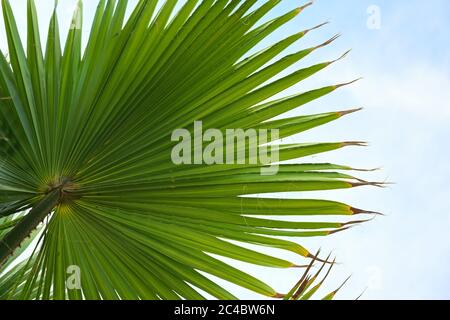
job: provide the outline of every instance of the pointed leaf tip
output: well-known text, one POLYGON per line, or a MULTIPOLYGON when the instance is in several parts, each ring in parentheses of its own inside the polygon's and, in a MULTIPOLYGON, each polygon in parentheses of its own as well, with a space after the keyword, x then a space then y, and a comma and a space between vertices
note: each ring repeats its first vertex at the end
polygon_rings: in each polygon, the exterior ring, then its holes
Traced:
POLYGON ((357 300, 355 301, 360 300, 360 298, 364 295, 368 288, 365 288, 361 294, 354 300, 357 300))
POLYGON ((368 182, 360 180, 362 181, 355 183, 351 183, 352 185, 352 187, 372 186, 380 188, 386 188, 387 186, 392 184, 393 183, 381 182, 368 182))
MULTIPOLYGON (((316 50, 324 47, 332 43, 336 40, 341 37, 341 34, 337 34, 335 35, 326 41, 320 44, 313 48, 313 50, 316 50)), ((328 63, 331 64, 340 59, 336 59, 336 60, 328 63)))
POLYGON ((341 286, 334 291, 334 294, 337 294, 346 284, 351 278, 354 275, 350 275, 341 285, 341 286))
POLYGON ((330 23, 331 22, 327 21, 322 23, 321 23, 311 28, 304 31, 305 34, 314 30, 316 30, 330 23))
POLYGON ((382 169, 383 168, 379 167, 377 168, 369 169, 353 168, 352 167, 352 171, 367 172, 373 172, 378 171, 382 169))
POLYGON ((341 117, 347 115, 358 112, 363 110, 363 108, 354 108, 356 109, 352 109, 338 112, 341 117))
POLYGON ((347 142, 343 142, 342 145, 343 147, 350 146, 354 146, 367 147, 368 145, 368 143, 367 142, 359 141, 349 141, 347 142))
POLYGON ((335 87, 336 89, 346 86, 353 84, 363 79, 363 77, 359 77, 361 78, 358 78, 354 80, 344 83, 336 85, 335 87))
POLYGON ((351 208, 351 210, 353 213, 353 215, 360 215, 364 214, 373 215, 385 216, 385 214, 378 212, 364 210, 356 208, 351 208))
POLYGON ((312 5, 313 5, 314 1, 311 1, 309 2, 304 5, 297 8, 297 12, 299 13, 301 12, 308 7, 312 5))
POLYGON ((361 224, 372 221, 377 217, 375 216, 369 219, 363 220, 352 221, 345 223, 342 224, 342 227, 351 226, 353 226, 361 224))
POLYGON ((292 265, 291 269, 292 268, 298 268, 299 269, 303 268, 307 268, 310 266, 308 265, 292 265))
MULTIPOLYGON (((332 64, 337 62, 347 57, 352 50, 351 48, 350 50, 348 50, 339 57, 336 59, 329 62, 329 64, 332 64)), ((339 35, 340 37, 340 34, 339 35)))

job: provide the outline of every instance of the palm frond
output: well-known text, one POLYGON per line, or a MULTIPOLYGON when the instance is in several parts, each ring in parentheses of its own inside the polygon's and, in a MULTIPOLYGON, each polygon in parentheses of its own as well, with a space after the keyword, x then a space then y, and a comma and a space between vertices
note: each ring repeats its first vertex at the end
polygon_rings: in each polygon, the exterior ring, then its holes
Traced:
MULTIPOLYGON (((229 240, 286 250, 298 254, 301 261, 324 261, 299 244, 278 237, 316 237, 327 236, 364 221, 355 216, 372 213, 342 203, 320 200, 269 198, 268 193, 344 189, 375 184, 361 180, 348 173, 354 168, 332 164, 281 164, 277 175, 260 175, 264 164, 216 165, 175 165, 171 160, 172 132, 183 127, 194 133, 194 123, 201 120, 205 129, 225 130, 229 128, 280 129, 280 139, 332 122, 357 110, 333 112, 273 120, 287 112, 331 93, 349 83, 337 84, 279 99, 274 96, 328 67, 345 56, 297 70, 276 80, 271 80, 307 56, 332 43, 336 38, 278 59, 285 49, 324 24, 294 34, 253 55, 247 54, 263 40, 301 13, 309 3, 265 23, 259 21, 281 1, 267 1, 259 7, 256 0, 209 0, 165 1, 160 7, 155 0, 140 0, 127 17, 128 1, 99 0, 85 48, 82 41, 83 7, 79 0, 66 41, 61 39, 56 8, 50 21, 45 49, 38 28, 38 20, 34 0, 27 0, 28 25, 26 45, 21 42, 15 18, 8 0, 1 0, 9 51, 0 55, 0 149, 2 157, 0 171, 0 299, 204 299, 206 294, 221 299, 234 299, 233 295, 210 279, 205 272, 267 297, 286 297, 260 280, 236 268, 213 255, 273 268, 297 268, 299 264, 239 245, 229 240), (76 265, 81 271, 81 287, 73 289, 67 286, 67 270, 76 265), (294 222, 282 217, 327 216, 326 222, 294 222), (18 246, 32 246, 33 252, 24 262, 18 263, 18 246), (34 241, 23 242, 37 227, 34 241)), ((362 142, 284 144, 279 142, 279 161, 293 160, 350 146, 361 146, 362 142)), ((320 285, 311 286, 318 275, 304 277, 291 294, 293 298, 310 298, 320 285)))

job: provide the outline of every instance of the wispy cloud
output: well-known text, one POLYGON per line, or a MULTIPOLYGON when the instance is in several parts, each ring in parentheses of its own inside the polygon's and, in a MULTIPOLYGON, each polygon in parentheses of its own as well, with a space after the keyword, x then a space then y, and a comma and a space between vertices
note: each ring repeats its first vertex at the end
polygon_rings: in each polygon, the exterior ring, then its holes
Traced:
POLYGON ((361 82, 359 86, 355 86, 352 92, 356 99, 375 108, 382 108, 397 109, 405 113, 425 118, 425 120, 444 121, 450 117, 450 75, 443 71, 428 63, 417 64, 399 72, 391 72, 381 69, 371 71, 370 77, 361 82))

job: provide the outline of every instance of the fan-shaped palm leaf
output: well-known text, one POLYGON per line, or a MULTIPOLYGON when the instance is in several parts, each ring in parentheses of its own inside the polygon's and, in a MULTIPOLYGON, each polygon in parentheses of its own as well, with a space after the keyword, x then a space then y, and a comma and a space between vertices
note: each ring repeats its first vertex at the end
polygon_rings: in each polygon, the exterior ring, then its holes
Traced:
MULTIPOLYGON (((40 38, 34 0, 28 0, 28 36, 26 45, 22 44, 9 0, 1 0, 9 50, 0 56, 0 117, 2 164, 0 168, 0 263, 0 297, 28 299, 199 299, 206 293, 222 300, 235 297, 204 274, 213 275, 268 297, 283 297, 263 282, 213 256, 219 256, 273 268, 299 267, 294 263, 246 248, 230 240, 287 250, 309 259, 317 257, 299 244, 278 237, 320 237, 341 231, 361 220, 347 218, 365 212, 341 203, 318 200, 271 199, 264 195, 270 193, 348 188, 370 184, 340 172, 354 169, 330 164, 299 164, 281 165, 277 176, 260 175, 261 165, 205 165, 177 166, 171 162, 171 133, 178 128, 193 129, 193 122, 202 119, 204 128, 280 129, 280 139, 338 119, 350 112, 335 112, 278 120, 271 119, 330 93, 343 85, 334 85, 276 100, 270 98, 336 62, 327 61, 293 72, 275 81, 271 79, 316 50, 331 43, 334 39, 272 62, 278 55, 313 29, 296 33, 260 52, 246 56, 257 44, 300 13, 307 5, 262 24, 257 24, 280 0, 268 1, 255 8, 256 0, 189 0, 185 1, 167 0, 160 7, 155 0, 140 0, 128 18, 128 0, 100 0, 85 49, 82 43, 82 2, 78 3, 63 49, 55 10, 51 20, 45 49, 40 38), (341 216, 343 221, 315 222, 291 222, 272 216, 341 216), (74 264, 82 270, 81 287, 76 290, 66 287, 67 269, 74 264), (18 247, 34 249, 24 262, 18 262, 18 247), (24 240, 36 234, 36 241, 24 240), (258 198, 245 196, 262 193, 258 198)), ((355 142, 334 142, 330 143, 286 144, 280 146, 280 161, 287 161, 362 143, 355 142)), ((318 287, 311 288, 309 276, 301 282, 287 298, 308 298, 318 287)))

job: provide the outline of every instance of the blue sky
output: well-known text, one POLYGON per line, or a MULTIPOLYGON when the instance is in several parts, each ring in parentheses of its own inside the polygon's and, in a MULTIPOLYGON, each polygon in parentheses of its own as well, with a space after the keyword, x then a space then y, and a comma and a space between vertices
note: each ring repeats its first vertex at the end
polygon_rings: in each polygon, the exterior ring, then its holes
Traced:
MULTIPOLYGON (((362 175, 366 179, 396 182, 387 189, 362 188, 356 190, 294 195, 300 197, 315 197, 343 201, 355 206, 382 212, 388 215, 365 225, 326 239, 300 241, 312 248, 322 247, 323 252, 333 251, 342 264, 337 267, 328 284, 332 289, 349 275, 354 276, 338 298, 354 298, 366 288, 365 299, 450 299, 450 188, 447 180, 450 176, 448 140, 450 136, 450 33, 450 2, 446 0, 421 1, 417 0, 319 0, 297 18, 261 44, 262 47, 293 33, 329 20, 330 24, 312 33, 288 50, 293 51, 322 42, 337 33, 342 33, 342 37, 331 46, 320 50, 299 63, 296 67, 336 58, 348 49, 352 49, 351 54, 344 60, 289 90, 286 94, 305 90, 328 84, 345 82, 363 76, 363 80, 352 86, 340 90, 330 96, 290 113, 294 115, 360 107, 365 107, 364 111, 337 122, 293 138, 297 141, 334 141, 361 140, 370 142, 370 147, 344 150, 315 157, 313 161, 324 161, 368 168, 383 167, 379 172, 362 175), (374 5, 380 10, 380 29, 370 29, 366 23, 371 17, 367 9, 374 5)), ((276 271, 241 264, 242 268, 265 279, 280 291, 286 291, 299 278, 298 270, 276 271)), ((61 0, 59 10, 62 23, 67 26, 76 0, 61 0)), ((282 0, 280 5, 267 18, 274 17, 307 1, 282 0)), ((40 16, 44 25, 48 21, 53 0, 37 0, 40 16)), ((19 23, 24 30, 25 12, 24 8, 25 0, 13 0, 13 6, 20 14, 19 23)), ((85 1, 87 21, 97 1, 85 1)), ((260 298, 251 293, 239 289, 238 295, 245 298, 260 298)), ((0 34, 0 48, 6 48, 3 30, 0 34)), ((237 289, 227 284, 233 291, 237 289)))
MULTIPOLYGON (((397 184, 383 190, 365 189, 327 193, 324 198, 343 200, 354 205, 387 213, 386 217, 327 240, 323 249, 334 250, 342 264, 334 276, 344 278, 346 274, 353 274, 350 284, 341 294, 341 298, 351 298, 359 288, 368 287, 364 298, 388 298, 433 299, 450 298, 450 236, 448 232, 450 225, 450 189, 446 179, 450 176, 448 140, 450 136, 450 49, 450 2, 436 0, 424 1, 389 0, 381 1, 347 0, 318 1, 281 32, 289 33, 328 19, 331 24, 309 36, 300 46, 311 44, 340 32, 343 36, 332 46, 318 52, 302 64, 336 57, 347 49, 353 49, 348 58, 294 89, 301 90, 332 82, 342 82, 363 76, 362 81, 331 96, 313 103, 294 113, 303 113, 359 107, 365 107, 364 111, 341 121, 296 137, 305 141, 354 140, 364 140, 371 143, 368 149, 350 149, 320 156, 316 160, 331 161, 369 168, 383 167, 380 172, 367 175, 368 179, 392 181, 397 184), (366 10, 372 5, 378 6, 381 16, 381 29, 368 29, 367 20, 371 17, 366 10)), ((293 1, 284 1, 280 7, 280 12, 296 5, 293 1)), ((314 240, 315 245, 324 245, 314 240)))

